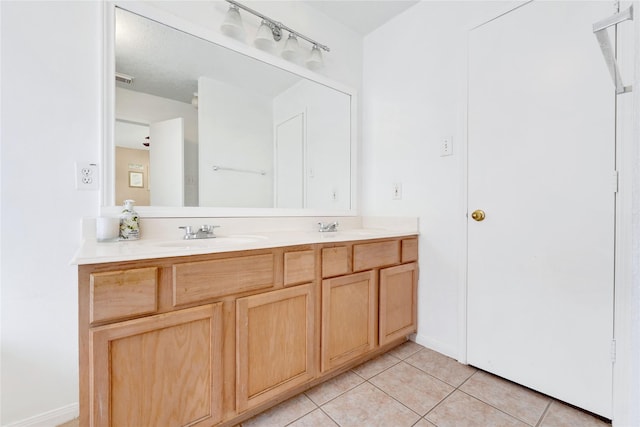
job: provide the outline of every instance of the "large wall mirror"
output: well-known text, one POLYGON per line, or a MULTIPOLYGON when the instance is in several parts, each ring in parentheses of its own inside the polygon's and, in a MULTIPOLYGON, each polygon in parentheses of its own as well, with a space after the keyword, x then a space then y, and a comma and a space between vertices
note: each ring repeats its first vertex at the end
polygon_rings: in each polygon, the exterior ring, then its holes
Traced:
POLYGON ((317 213, 354 214, 353 198, 354 99, 351 90, 335 86, 321 78, 295 73, 296 65, 281 67, 187 32, 173 21, 169 25, 122 8, 114 7, 115 40, 113 45, 115 73, 113 119, 114 125, 106 155, 105 206, 116 206, 126 199, 135 199, 137 206, 150 206, 149 211, 189 212, 183 216, 194 216, 214 208, 268 211, 298 215, 317 213))

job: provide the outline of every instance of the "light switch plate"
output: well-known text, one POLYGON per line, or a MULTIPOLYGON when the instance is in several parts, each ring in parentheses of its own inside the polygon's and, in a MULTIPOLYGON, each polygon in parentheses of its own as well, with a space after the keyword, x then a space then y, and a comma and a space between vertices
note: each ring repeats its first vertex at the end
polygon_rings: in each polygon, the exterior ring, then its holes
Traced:
POLYGON ((441 157, 445 156, 449 156, 453 154, 452 137, 450 136, 441 137, 440 154, 441 157))

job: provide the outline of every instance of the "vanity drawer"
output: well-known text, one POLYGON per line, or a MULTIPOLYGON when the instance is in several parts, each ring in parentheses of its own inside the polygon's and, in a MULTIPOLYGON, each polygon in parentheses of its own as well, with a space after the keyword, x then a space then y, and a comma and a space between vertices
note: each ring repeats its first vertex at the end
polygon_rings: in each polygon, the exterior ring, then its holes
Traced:
POLYGON ((284 286, 286 286, 314 281, 315 277, 315 252, 312 250, 306 250, 304 251, 285 252, 284 257, 284 286))
POLYGON ((410 262, 418 260, 418 239, 414 238, 409 239, 403 239, 401 245, 402 250, 401 255, 401 262, 403 263, 410 262))
POLYGON ((358 244, 354 245, 353 254, 353 268, 354 272, 361 271, 373 268, 396 264, 400 262, 400 240, 394 240, 392 241, 387 241, 362 244, 358 244))
POLYGON ((186 263, 177 264, 173 265, 173 305, 176 306, 228 295, 272 287, 275 280, 274 255, 270 253, 266 254, 186 263))
POLYGON ((89 314, 91 323, 110 321, 140 315, 153 313, 157 310, 158 292, 158 269, 154 267, 95 273, 90 274, 89 314))
POLYGON ((338 247, 322 248, 322 277, 325 278, 347 274, 351 272, 350 263, 350 248, 347 246, 336 246, 338 247))

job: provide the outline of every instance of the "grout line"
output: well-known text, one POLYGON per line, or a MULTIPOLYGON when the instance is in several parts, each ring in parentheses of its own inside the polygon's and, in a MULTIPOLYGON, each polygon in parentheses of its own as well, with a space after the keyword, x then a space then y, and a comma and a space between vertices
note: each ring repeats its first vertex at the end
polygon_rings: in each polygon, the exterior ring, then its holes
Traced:
POLYGON ((432 424, 436 424, 427 418, 427 416, 443 403, 446 400, 454 393, 459 389, 455 388, 451 391, 451 392, 444 397, 426 413, 423 417, 426 420, 432 423, 432 424))
MULTIPOLYGON (((320 407, 303 392, 301 395, 303 395, 316 406, 314 408, 288 423, 285 424, 285 427, 290 425, 305 417, 306 416, 320 407)), ((293 397, 284 402, 286 402, 298 396, 300 396, 300 393, 299 395, 293 397)))
POLYGON ((536 427, 539 427, 544 419, 550 408, 553 402, 553 399, 550 399, 545 409, 539 419, 537 423, 536 422, 536 427))
POLYGON ((405 404, 394 397, 390 395, 385 391, 381 389, 374 384, 368 381, 366 382, 369 383, 369 384, 386 395, 390 398, 409 410, 410 411, 415 414, 419 416, 418 423, 419 419, 423 417, 424 416, 420 414, 416 412, 416 411, 409 407, 405 404))
MULTIPOLYGON (((331 402, 345 394, 350 391, 360 386, 366 382, 368 381, 355 373, 353 373, 357 376, 363 380, 363 381, 350 387, 346 390, 342 391, 337 395, 328 400, 320 405, 316 404, 319 408, 331 402)), ((341 374, 337 377, 333 378, 337 378, 345 374, 346 372, 350 372, 351 371, 346 371, 345 373, 341 374)), ((316 387, 320 386, 326 383, 322 383, 317 386, 316 387)), ((309 396, 307 396, 309 399, 313 401, 309 396)))
POLYGON ((504 410, 497 407, 492 404, 481 399, 462 390, 458 390, 462 393, 473 399, 474 399, 486 405, 491 407, 500 412, 528 426, 534 427, 532 425, 516 416, 507 412, 504 410))
POLYGON ((330 415, 321 407, 318 408, 330 419, 339 427, 341 427, 341 426, 337 420, 336 420, 330 415))

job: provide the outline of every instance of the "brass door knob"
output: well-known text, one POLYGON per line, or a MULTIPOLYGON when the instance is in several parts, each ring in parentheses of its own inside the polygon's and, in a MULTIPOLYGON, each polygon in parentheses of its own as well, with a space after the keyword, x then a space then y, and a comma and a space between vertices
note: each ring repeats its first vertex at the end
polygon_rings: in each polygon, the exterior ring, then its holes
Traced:
POLYGON ((482 210, 475 210, 471 215, 472 219, 479 222, 484 220, 486 215, 485 216, 485 212, 482 210))

